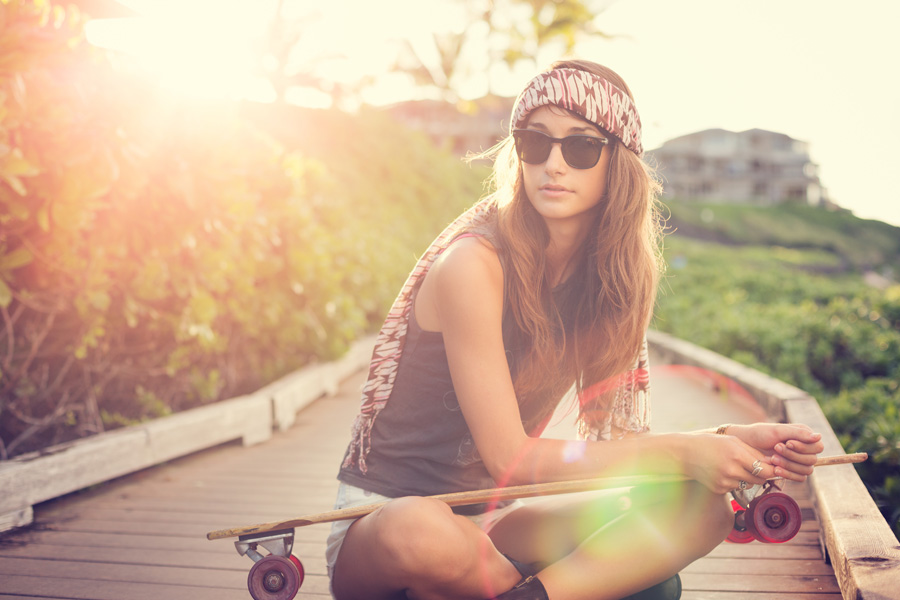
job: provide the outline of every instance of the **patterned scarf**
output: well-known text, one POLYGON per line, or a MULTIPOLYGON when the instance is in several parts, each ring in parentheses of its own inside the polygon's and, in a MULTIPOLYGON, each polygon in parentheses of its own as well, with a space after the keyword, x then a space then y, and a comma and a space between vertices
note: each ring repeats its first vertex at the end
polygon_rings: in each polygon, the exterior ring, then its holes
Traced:
POLYGON ((489 198, 477 204, 452 222, 435 240, 418 261, 394 302, 377 337, 367 381, 364 387, 360 412, 353 425, 350 446, 343 467, 349 467, 357 462, 362 473, 367 471, 366 460, 370 447, 372 426, 379 412, 384 408, 390 397, 405 343, 413 296, 436 259, 462 232, 487 224, 496 212, 496 207, 489 198))

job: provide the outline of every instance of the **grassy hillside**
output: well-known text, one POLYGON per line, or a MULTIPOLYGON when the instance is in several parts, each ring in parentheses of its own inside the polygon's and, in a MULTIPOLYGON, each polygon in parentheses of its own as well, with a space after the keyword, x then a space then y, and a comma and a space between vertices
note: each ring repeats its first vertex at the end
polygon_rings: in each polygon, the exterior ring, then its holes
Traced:
POLYGON ((889 522, 900 533, 900 352, 900 284, 874 287, 866 283, 862 273, 873 269, 890 278, 900 271, 900 229, 879 222, 860 220, 846 213, 830 213, 805 206, 759 207, 681 204, 673 203, 670 207, 672 232, 666 240, 667 275, 660 294, 655 327, 713 350, 800 387, 816 396, 847 451, 868 451, 872 459, 859 467, 860 473, 889 522))
POLYGON ((684 202, 668 202, 667 206, 670 212, 670 224, 680 235, 728 244, 777 246, 799 249, 804 248, 820 250, 833 258, 826 263, 833 268, 843 270, 890 270, 894 273, 900 273, 900 228, 879 221, 860 219, 847 212, 831 211, 804 205, 792 204, 772 207, 684 202))

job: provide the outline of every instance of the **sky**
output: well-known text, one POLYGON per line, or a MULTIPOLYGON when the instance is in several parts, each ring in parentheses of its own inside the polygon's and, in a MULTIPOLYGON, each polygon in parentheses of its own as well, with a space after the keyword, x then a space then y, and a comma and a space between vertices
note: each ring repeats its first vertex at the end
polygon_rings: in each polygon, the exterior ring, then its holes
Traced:
POLYGON ((580 55, 610 66, 625 78, 635 96, 644 126, 644 147, 655 148, 667 139, 716 126, 737 132, 755 127, 780 132, 809 143, 812 160, 820 166, 819 174, 832 200, 863 218, 872 218, 900 226, 900 191, 897 184, 900 162, 896 155, 900 133, 900 86, 896 62, 900 55, 900 2, 893 0, 758 0, 752 3, 729 0, 620 0, 610 5, 597 20, 604 31, 629 36, 610 41, 593 40, 580 46, 580 55))
MULTIPOLYGON (((602 9, 595 22, 600 30, 615 37, 581 40, 575 55, 605 64, 624 77, 635 96, 644 127, 644 148, 651 149, 674 137, 714 127, 737 131, 758 128, 779 132, 809 143, 811 157, 831 200, 864 218, 873 218, 900 226, 900 193, 895 183, 898 163, 893 151, 900 139, 900 91, 894 62, 900 55, 900 0, 761 0, 587 0, 602 9)), ((128 26, 113 45, 129 45, 132 52, 141 54, 167 84, 188 93, 223 93, 267 100, 266 91, 255 86, 249 75, 249 34, 262 28, 276 0, 118 0, 140 11, 157 29, 155 34, 128 26)), ((377 104, 401 100, 411 92, 401 76, 386 74, 395 56, 397 38, 407 38, 426 58, 433 30, 458 30, 465 25, 460 0, 334 0, 327 2, 288 0, 286 6, 300 15, 316 13, 313 27, 308 28, 297 51, 301 60, 326 61, 329 75, 348 83, 363 75, 381 75, 378 84, 365 92, 365 101, 377 104)), ((488 90, 514 97, 536 72, 562 56, 551 46, 512 71, 488 68, 482 49, 466 47, 471 80, 461 93, 474 98, 488 90)), ((329 101, 327 94, 311 94, 293 99, 311 105, 329 101)), ((103 37, 99 27, 89 31, 89 39, 103 37)))

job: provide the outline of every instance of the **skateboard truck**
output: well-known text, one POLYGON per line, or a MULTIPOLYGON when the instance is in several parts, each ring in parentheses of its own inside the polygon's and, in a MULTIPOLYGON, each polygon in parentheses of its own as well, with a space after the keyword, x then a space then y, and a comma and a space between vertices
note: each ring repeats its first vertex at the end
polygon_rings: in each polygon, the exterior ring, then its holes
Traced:
POLYGON ((239 555, 251 558, 255 563, 248 575, 248 590, 254 600, 292 600, 299 590, 304 578, 304 569, 300 561, 291 554, 294 540, 294 529, 283 529, 243 535, 234 543, 239 555), (271 554, 265 556, 259 552, 260 546, 271 554))
POLYGON ((272 555, 282 556, 287 558, 291 556, 294 539, 294 529, 286 530, 273 531, 257 534, 251 534, 240 536, 238 541, 234 542, 235 547, 240 556, 249 556, 254 562, 258 562, 265 557, 257 551, 260 545, 272 555))
POLYGON ((733 531, 728 535, 727 540, 734 543, 746 543, 756 540, 766 543, 783 543, 793 539, 799 531, 802 520, 799 505, 789 496, 782 492, 779 483, 784 479, 772 479, 761 485, 755 485, 745 490, 732 490, 732 507, 735 512, 733 531))

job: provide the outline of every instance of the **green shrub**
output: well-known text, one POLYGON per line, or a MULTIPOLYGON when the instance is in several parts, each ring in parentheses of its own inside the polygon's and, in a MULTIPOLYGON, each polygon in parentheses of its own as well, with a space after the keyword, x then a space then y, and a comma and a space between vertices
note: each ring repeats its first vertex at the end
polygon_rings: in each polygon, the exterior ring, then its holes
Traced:
POLYGON ((350 116, 329 112, 291 111, 295 140, 276 140, 229 103, 176 101, 159 93, 123 64, 114 70, 104 54, 84 43, 79 17, 33 0, 10 0, 0 5, 0 342, 0 458, 247 392, 307 363, 336 357, 355 339, 378 326, 418 254, 447 222, 480 195, 476 172, 375 112, 350 116), (331 140, 303 148, 298 139, 331 140))
POLYGON ((655 326, 788 382, 816 396, 847 451, 867 451, 871 457, 858 471, 895 530, 900 534, 900 487, 897 475, 900 434, 897 385, 900 374, 900 285, 881 291, 865 285, 857 274, 823 276, 810 266, 821 262, 820 250, 788 250, 782 247, 728 246, 690 239, 676 233, 667 239, 668 276, 659 298, 655 326))
POLYGON ((894 523, 894 531, 900 534, 900 456, 900 386, 898 382, 899 371, 893 378, 871 378, 859 387, 844 390, 823 406, 830 422, 838 433, 840 441, 848 452, 870 452, 870 460, 857 466, 863 481, 872 482, 870 489, 873 497, 890 523, 894 523))

